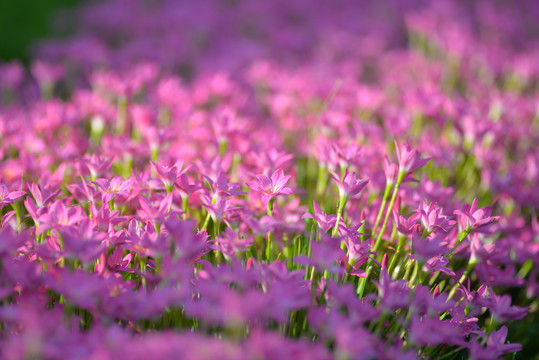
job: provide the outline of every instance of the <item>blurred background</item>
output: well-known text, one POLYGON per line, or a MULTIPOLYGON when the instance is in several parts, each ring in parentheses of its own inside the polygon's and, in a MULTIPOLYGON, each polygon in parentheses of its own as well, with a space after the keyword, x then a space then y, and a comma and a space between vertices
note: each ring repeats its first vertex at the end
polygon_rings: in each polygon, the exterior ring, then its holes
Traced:
POLYGON ((72 25, 68 23, 64 20, 60 23, 54 21, 56 14, 64 12, 81 3, 81 0, 2 0, 0 3, 0 60, 7 61, 16 59, 28 64, 32 51, 31 45, 40 39, 48 38, 52 36, 57 37, 67 36, 72 25))

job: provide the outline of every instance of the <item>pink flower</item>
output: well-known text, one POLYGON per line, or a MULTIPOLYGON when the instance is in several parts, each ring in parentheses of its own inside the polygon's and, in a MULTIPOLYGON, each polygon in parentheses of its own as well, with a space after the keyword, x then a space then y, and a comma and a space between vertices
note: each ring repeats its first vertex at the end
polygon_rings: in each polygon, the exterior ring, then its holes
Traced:
POLYGON ((122 179, 120 176, 115 176, 112 180, 104 179, 98 179, 93 182, 95 184, 102 190, 102 198, 103 202, 108 202, 114 199, 119 195, 126 197, 128 197, 130 191, 135 180, 136 179, 132 177, 124 181, 122 179))
POLYGON ((17 234, 12 230, 8 228, 0 231, 0 259, 7 255, 9 256, 13 255, 19 247, 21 247, 28 239, 24 236, 20 234, 17 234))
POLYGON ((242 252, 248 251, 254 240, 254 236, 242 236, 230 228, 227 227, 223 233, 217 238, 216 242, 215 249, 221 251, 225 256, 230 257, 242 252))
POLYGON ((455 276, 455 273, 445 266, 449 263, 449 260, 441 256, 436 256, 431 258, 426 262, 424 266, 425 270, 429 273, 434 273, 432 272, 440 271, 445 273, 451 276, 455 276))
POLYGON ((483 207, 478 209, 477 200, 475 198, 471 206, 465 204, 462 209, 458 209, 453 212, 458 216, 458 223, 461 230, 469 229, 473 231, 491 224, 496 221, 497 221, 501 218, 498 216, 491 217, 491 207, 483 207))
POLYGON ((60 231, 61 237, 63 241, 63 255, 71 259, 80 259, 81 262, 85 264, 90 264, 98 258, 101 253, 105 250, 105 246, 102 244, 106 236, 104 232, 98 231, 92 223, 91 219, 85 219, 77 226, 69 226, 63 227, 60 231))
POLYGON ((174 186, 177 180, 188 171, 191 167, 191 165, 187 166, 188 167, 183 168, 183 161, 178 161, 172 166, 166 166, 160 165, 150 160, 150 164, 157 173, 158 178, 161 180, 168 192, 170 192, 174 186))
POLYGON ((327 214, 322 211, 316 201, 313 201, 314 214, 307 213, 302 216, 303 220, 308 218, 316 220, 319 226, 325 233, 335 226, 336 219, 336 215, 331 214, 327 214))
POLYGON ((341 269, 337 265, 338 260, 343 259, 345 255, 340 247, 340 239, 322 235, 322 241, 312 242, 310 256, 299 255, 294 258, 294 261, 299 264, 308 265, 316 267, 318 271, 322 271, 327 270, 333 273, 339 273, 341 269))
POLYGON ((142 219, 156 221, 161 224, 167 217, 171 215, 179 214, 183 211, 172 209, 172 203, 173 197, 172 193, 170 193, 155 202, 151 202, 147 199, 143 197, 139 197, 139 201, 140 207, 138 211, 138 214, 142 219))
POLYGON ((411 216, 407 219, 405 217, 398 215, 398 213, 394 208, 393 212, 393 216, 395 224, 400 235, 403 236, 410 234, 414 226, 417 222, 421 215, 417 212, 411 216))
POLYGON ((397 182, 399 169, 398 165, 390 162, 387 156, 385 156, 384 159, 384 171, 386 178, 386 183, 389 185, 393 185, 397 182))
POLYGON ((288 195, 292 194, 292 190, 287 184, 288 180, 292 177, 290 175, 284 176, 283 170, 280 168, 272 174, 270 179, 264 174, 257 175, 257 181, 247 182, 246 185, 253 190, 262 193, 264 201, 268 202, 275 197, 279 195, 288 195))
POLYGON ((76 206, 66 207, 62 201, 58 200, 48 207, 36 213, 37 218, 33 218, 37 225, 36 234, 38 235, 49 229, 57 229, 66 226, 74 225, 87 218, 83 210, 80 206, 76 206))
POLYGON ((240 185, 236 183, 228 183, 226 173, 220 170, 215 181, 211 178, 207 176, 204 176, 209 183, 213 191, 217 193, 218 196, 224 196, 228 197, 233 196, 245 194, 241 189, 240 185))
POLYGON ((90 173, 92 179, 95 179, 104 175, 110 168, 114 160, 114 157, 110 158, 94 154, 92 155, 81 158, 80 162, 87 168, 90 173))
POLYGON ((65 75, 66 72, 63 65, 59 64, 53 64, 38 60, 33 63, 31 67, 32 73, 41 86, 48 84, 53 84, 65 75))
POLYGON ((120 211, 111 211, 109 204, 105 203, 102 207, 98 209, 92 202, 90 205, 90 212, 92 216, 91 223, 99 229, 103 231, 108 231, 112 229, 112 226, 126 220, 128 219, 124 217, 119 217, 120 211))
POLYGON ((82 185, 75 184, 71 184, 67 185, 68 189, 79 202, 86 202, 88 201, 93 202, 98 201, 100 196, 101 192, 99 192, 101 189, 94 186, 89 186, 86 182, 83 177, 81 177, 82 185))
POLYGON ((487 284, 482 284, 477 291, 471 291, 470 286, 470 281, 468 278, 467 286, 465 287, 461 284, 458 290, 462 293, 466 302, 466 306, 472 309, 469 314, 470 316, 474 316, 481 313, 483 307, 488 307, 490 303, 490 298, 487 297, 486 294, 488 288, 487 284))
POLYGON ((123 249, 121 247, 117 247, 114 252, 109 255, 107 259, 107 268, 112 272, 118 272, 123 271, 131 273, 135 271, 127 266, 129 266, 133 256, 133 253, 130 253, 122 257, 123 253, 123 249))
POLYGON ((448 228, 451 223, 447 220, 447 216, 442 214, 443 209, 434 205, 433 202, 428 205, 423 201, 420 206, 421 207, 415 211, 421 215, 421 221, 425 229, 430 233, 437 229, 447 232, 448 228))
POLYGON ((343 265, 346 265, 346 269, 350 274, 359 276, 360 277, 364 277, 366 274, 364 270, 359 268, 370 259, 377 263, 379 263, 370 255, 374 255, 377 253, 369 251, 371 242, 367 241, 362 242, 358 236, 345 236, 343 240, 345 244, 348 251, 347 257, 344 258, 343 265))
POLYGON ((420 167, 424 166, 431 158, 420 158, 419 152, 415 149, 412 149, 409 145, 405 144, 399 149, 398 143, 395 140, 395 144, 399 165, 399 172, 405 173, 407 174, 420 167))
POLYGON ((486 347, 483 346, 476 341, 473 342, 470 347, 470 359, 475 360, 490 360, 499 359, 504 354, 520 351, 523 347, 519 344, 514 344, 506 343, 506 339, 508 331, 507 327, 505 326, 496 331, 493 331, 489 336, 486 343, 486 347))
POLYGON ((202 204, 211 215, 212 219, 217 220, 227 219, 229 216, 240 208, 236 206, 235 198, 219 197, 216 199, 215 203, 212 203, 212 198, 205 194, 201 196, 202 204))
POLYGON ((500 321, 516 320, 521 319, 528 313, 528 308, 524 307, 514 306, 511 305, 512 300, 510 295, 503 295, 499 296, 495 294, 491 289, 490 291, 492 292, 491 297, 491 303, 489 308, 493 314, 494 318, 500 321))
POLYGON ((445 248, 442 247, 442 237, 437 233, 432 234, 423 238, 419 229, 419 225, 416 225, 412 233, 412 247, 415 257, 419 259, 419 261, 424 262, 429 259, 434 257, 439 256, 444 252, 445 248))
POLYGON ((7 187, 4 185, 0 185, 0 209, 4 206, 8 204, 13 204, 14 201, 19 198, 23 196, 25 193, 24 191, 9 191, 7 187))
POLYGON ((378 294, 380 302, 384 310, 392 312, 400 308, 406 307, 410 305, 410 301, 409 297, 410 289, 405 280, 392 281, 388 273, 387 269, 381 268, 379 282, 374 282, 378 289, 378 294))
POLYGON ((332 176, 338 187, 340 196, 342 198, 352 198, 354 197, 365 188, 369 181, 369 180, 360 180, 355 172, 348 172, 348 170, 345 170, 345 174, 343 180, 341 181, 339 176, 333 172, 331 172, 332 176))
POLYGON ((440 320, 437 315, 435 318, 431 317, 421 317, 423 318, 414 317, 412 320, 409 332, 410 332, 409 338, 414 343, 422 345, 453 344, 463 346, 465 345, 462 332, 457 324, 450 321, 446 321, 440 320))

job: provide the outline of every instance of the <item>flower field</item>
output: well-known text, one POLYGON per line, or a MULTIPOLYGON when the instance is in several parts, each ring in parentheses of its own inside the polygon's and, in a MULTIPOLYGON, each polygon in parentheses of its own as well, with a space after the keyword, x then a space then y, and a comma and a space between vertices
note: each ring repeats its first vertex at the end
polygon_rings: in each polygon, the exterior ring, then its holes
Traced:
POLYGON ((77 28, 70 38, 40 41, 30 66, 0 62, 0 359, 340 359, 539 359, 539 219, 539 3, 533 0, 512 1, 243 0, 114 0, 85 3, 76 13, 77 28))

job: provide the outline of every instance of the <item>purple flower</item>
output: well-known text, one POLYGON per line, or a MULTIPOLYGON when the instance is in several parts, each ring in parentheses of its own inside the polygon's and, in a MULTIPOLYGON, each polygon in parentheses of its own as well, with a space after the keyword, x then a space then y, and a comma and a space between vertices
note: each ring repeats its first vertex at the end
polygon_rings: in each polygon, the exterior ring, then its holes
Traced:
POLYGON ((394 164, 390 162, 387 156, 385 156, 384 159, 384 171, 386 179, 386 184, 389 185, 395 185, 397 181, 398 177, 399 168, 397 164, 394 164))
POLYGON ((462 209, 458 209, 454 211, 454 214, 458 216, 458 221, 459 227, 463 232, 465 229, 469 229, 472 231, 476 231, 476 230, 491 224, 496 221, 497 221, 501 218, 498 216, 491 217, 491 207, 483 207, 478 209, 477 200, 475 198, 471 206, 471 207, 467 204, 464 205, 462 209))
POLYGON ((30 192, 34 198, 36 202, 37 207, 47 206, 53 200, 61 193, 61 189, 53 187, 51 184, 46 184, 41 188, 37 185, 31 182, 28 186, 30 192))
POLYGON ((394 208, 393 213, 394 222, 398 232, 401 236, 405 236, 411 233, 417 221, 421 216, 421 214, 417 212, 411 216, 407 219, 402 216, 401 217, 398 213, 394 208))
POLYGON ((213 191, 219 196, 225 196, 227 197, 241 195, 246 193, 241 190, 241 186, 236 183, 228 183, 226 173, 220 170, 215 181, 208 176, 204 176, 209 183, 213 191))
POLYGON ((470 359, 475 360, 492 360, 499 359, 504 354, 520 351, 523 347, 519 344, 514 344, 506 343, 506 339, 508 331, 506 326, 504 326, 498 330, 493 331, 489 336, 486 343, 486 347, 483 346, 476 341, 472 342, 470 349, 470 359))
POLYGON ((337 266, 337 262, 345 257, 344 251, 340 248, 340 239, 334 238, 324 235, 323 234, 321 241, 316 241, 311 244, 311 252, 310 256, 296 256, 294 259, 295 262, 303 265, 308 265, 316 267, 318 271, 322 271, 327 270, 334 273, 338 273, 341 269, 337 266))
POLYGON ((364 270, 359 268, 364 264, 370 259, 379 265, 376 259, 372 258, 371 255, 375 255, 377 253, 370 251, 370 241, 366 241, 362 242, 358 236, 352 235, 346 235, 343 239, 348 251, 347 256, 342 259, 341 263, 344 267, 347 272, 353 275, 364 277, 366 274, 364 270))
POLYGON ((447 274, 451 276, 455 276, 455 273, 445 266, 449 263, 449 260, 441 256, 436 256, 427 260, 424 266, 425 270, 430 273, 438 271, 440 271, 447 274))
POLYGON ((440 207, 436 207, 432 202, 428 205, 423 201, 420 206, 420 208, 415 211, 421 215, 421 221, 425 229, 430 233, 437 229, 447 232, 451 223, 448 221, 446 216, 442 214, 443 209, 440 207))
MULTIPOLYGON (((80 206, 76 206, 66 207, 62 200, 58 200, 50 206, 45 208, 40 208, 44 211, 37 211, 37 218, 33 218, 37 226, 36 231, 37 236, 49 229, 57 229, 66 226, 74 225, 87 218, 80 206)), ((28 202, 27 205, 31 203, 33 204, 33 202, 28 202)))
POLYGON ((157 200, 157 204, 156 204, 141 196, 139 199, 140 207, 138 211, 139 216, 145 220, 157 221, 158 223, 162 223, 169 215, 180 214, 182 210, 172 209, 172 204, 173 196, 171 192, 165 196, 157 200))
POLYGON ((172 166, 166 166, 160 165, 150 160, 151 167, 156 171, 158 177, 166 188, 169 193, 172 189, 177 180, 188 171, 191 167, 190 165, 184 168, 183 167, 183 161, 178 161, 172 166))
POLYGON ((81 177, 82 185, 75 184, 71 184, 67 185, 68 189, 79 202, 86 202, 88 201, 93 202, 98 201, 100 196, 101 192, 98 192, 102 189, 94 186, 89 186, 86 182, 83 177, 81 177))
POLYGON ((206 209, 210 215, 214 220, 227 220, 233 213, 239 209, 239 208, 236 204, 235 198, 217 197, 215 203, 212 203, 212 199, 209 195, 205 194, 201 196, 202 204, 206 209))
POLYGON ((410 334, 410 340, 414 343, 424 346, 428 345, 451 344, 462 346, 466 344, 463 339, 464 335, 462 333, 460 328, 457 324, 450 321, 446 321, 440 320, 437 315, 435 318, 425 316, 420 319, 414 316, 409 330, 410 334))
POLYGON ((17 234, 11 229, 7 228, 0 231, 0 260, 5 256, 11 256, 28 240, 27 237, 21 234, 17 234))
POLYGON ((212 242, 208 241, 208 236, 206 231, 195 233, 196 222, 189 220, 182 221, 174 217, 173 217, 165 221, 165 227, 168 237, 175 245, 175 257, 183 258, 192 263, 211 250, 212 242))
POLYGON ((424 166, 431 158, 420 158, 419 152, 415 149, 412 149, 409 145, 405 144, 399 149, 398 143, 395 140, 395 146, 397 154, 399 165, 399 172, 402 173, 407 174, 420 167, 424 166))
POLYGON ((88 170, 90 173, 91 179, 95 179, 104 175, 109 169, 114 161, 114 157, 110 158, 94 154, 90 156, 84 156, 80 161, 88 170))
POLYGON ((392 281, 387 270, 383 268, 380 272, 380 278, 378 282, 374 282, 378 289, 378 296, 383 309, 386 311, 392 312, 400 308, 403 308, 409 306, 410 302, 409 296, 410 290, 405 280, 392 281))
POLYGON ((319 206, 316 201, 313 201, 313 205, 314 215, 309 213, 304 214, 302 217, 304 219, 308 218, 316 220, 319 226, 323 230, 324 234, 335 226, 336 219, 336 215, 331 214, 327 214, 321 211, 319 206))
POLYGON ((23 196, 25 193, 24 191, 9 191, 7 187, 4 185, 0 185, 0 209, 4 206, 8 204, 13 204, 14 201, 19 198, 23 196))
POLYGON ((345 170, 345 174, 343 180, 341 181, 339 176, 333 172, 331 172, 333 178, 336 183, 339 190, 340 197, 348 199, 354 197, 365 188, 369 181, 369 180, 360 180, 355 172, 348 172, 348 170, 345 170))
POLYGON ((126 197, 128 197, 131 189, 135 180, 133 177, 123 181, 120 176, 115 176, 112 180, 104 179, 98 179, 93 182, 95 184, 102 190, 102 198, 103 202, 108 202, 114 199, 119 195, 126 197))
POLYGON ((63 252, 65 257, 72 259, 80 259, 83 264, 90 264, 98 258, 101 253, 105 250, 105 246, 102 243, 106 236, 106 233, 98 231, 92 223, 91 219, 85 219, 77 226, 67 226, 62 228, 60 232, 63 242, 63 252))
POLYGON ((482 284, 477 291, 470 291, 470 281, 468 278, 468 282, 466 287, 462 286, 462 283, 458 290, 463 293, 467 306, 473 308, 469 315, 473 316, 476 312, 480 313, 482 307, 488 307, 490 303, 490 298, 487 297, 486 294, 488 287, 486 284, 482 284))
POLYGON ((413 253, 421 262, 425 262, 426 260, 431 258, 440 256, 444 251, 446 249, 441 246, 442 242, 442 236, 436 233, 430 235, 423 238, 419 229, 419 225, 416 225, 413 231, 412 236, 412 245, 413 253))
POLYGON ((112 254, 109 255, 107 259, 107 268, 112 272, 118 272, 123 271, 132 273, 134 270, 128 267, 132 259, 133 255, 132 253, 128 253, 127 255, 123 256, 123 250, 121 247, 117 247, 112 254))
POLYGON ((246 185, 253 190, 262 193, 264 201, 268 202, 275 197, 279 195, 289 195, 293 192, 291 188, 287 185, 288 180, 292 177, 290 175, 284 176, 283 170, 280 168, 274 172, 270 178, 263 174, 257 175, 257 181, 247 182, 246 185))
POLYGON ((226 256, 230 257, 234 255, 243 252, 248 251, 248 247, 252 245, 254 240, 252 235, 244 237, 239 234, 231 229, 228 226, 225 230, 216 241, 215 249, 220 250, 226 256))
POLYGON ((498 296, 491 290, 491 301, 489 309, 490 309, 495 319, 498 319, 498 321, 505 322, 505 321, 522 319, 527 314, 529 309, 526 307, 512 306, 511 304, 512 300, 510 295, 502 295, 498 296))
POLYGON ((119 216, 120 212, 118 211, 111 211, 109 204, 104 204, 99 210, 92 202, 90 205, 90 212, 92 216, 92 224, 98 228, 103 231, 109 231, 112 227, 112 226, 121 222, 127 220, 127 218, 119 216))

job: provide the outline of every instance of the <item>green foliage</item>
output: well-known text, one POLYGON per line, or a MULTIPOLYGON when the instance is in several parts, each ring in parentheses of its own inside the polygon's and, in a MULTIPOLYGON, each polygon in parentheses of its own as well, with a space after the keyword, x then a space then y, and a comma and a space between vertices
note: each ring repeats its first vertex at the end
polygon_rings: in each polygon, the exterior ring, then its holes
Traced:
POLYGON ((61 35, 65 35, 65 20, 54 22, 53 14, 64 8, 69 8, 81 3, 81 0, 2 0, 0 3, 0 60, 12 60, 17 59, 26 63, 29 62, 31 53, 31 45, 37 41, 44 38, 61 35))

